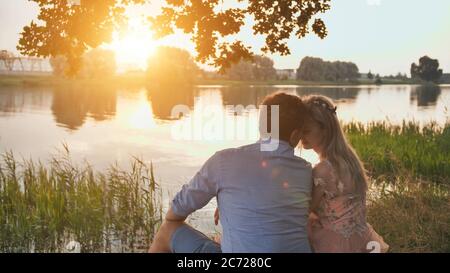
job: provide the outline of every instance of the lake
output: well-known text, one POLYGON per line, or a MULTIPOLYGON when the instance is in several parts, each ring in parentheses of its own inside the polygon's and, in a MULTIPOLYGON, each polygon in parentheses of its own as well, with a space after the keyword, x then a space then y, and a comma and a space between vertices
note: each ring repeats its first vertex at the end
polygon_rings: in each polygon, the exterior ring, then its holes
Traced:
MULTIPOLYGON (((250 143, 257 139, 257 106, 266 95, 278 91, 283 91, 300 95, 321 94, 333 98, 338 106, 338 116, 343 122, 356 121, 365 123, 373 121, 387 121, 394 124, 413 120, 422 124, 432 121, 442 125, 449 121, 450 85, 442 85, 438 87, 427 87, 411 85, 385 85, 381 86, 241 86, 233 87, 215 86, 177 87, 161 89, 147 88, 128 90, 100 87, 14 87, 0 87, 0 152, 13 151, 17 158, 41 159, 44 163, 53 154, 57 154, 63 143, 68 145, 71 156, 76 163, 86 160, 97 170, 103 170, 115 162, 127 169, 131 156, 137 156, 154 165, 156 178, 163 187, 167 205, 171 195, 193 176, 205 160, 218 150, 250 143)), ((203 210, 194 215, 192 222, 210 231, 213 225, 212 214, 215 205, 214 200, 203 210)), ((313 163, 318 160, 313 153, 296 151, 313 163)))

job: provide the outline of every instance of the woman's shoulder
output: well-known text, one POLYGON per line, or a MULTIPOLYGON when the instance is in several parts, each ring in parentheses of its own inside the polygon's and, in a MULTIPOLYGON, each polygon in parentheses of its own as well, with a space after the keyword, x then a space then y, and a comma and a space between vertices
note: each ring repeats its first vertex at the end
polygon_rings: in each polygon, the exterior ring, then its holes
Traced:
POLYGON ((332 177, 334 169, 331 163, 327 160, 323 160, 316 164, 313 168, 313 176, 315 177, 328 178, 332 177))

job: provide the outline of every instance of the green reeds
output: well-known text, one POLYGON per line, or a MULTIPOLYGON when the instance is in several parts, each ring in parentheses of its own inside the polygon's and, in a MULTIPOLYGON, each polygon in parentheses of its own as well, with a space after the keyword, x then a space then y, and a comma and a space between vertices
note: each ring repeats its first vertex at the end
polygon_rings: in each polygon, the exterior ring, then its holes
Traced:
POLYGON ((450 171, 450 122, 443 127, 439 126, 435 123, 430 123, 421 127, 417 122, 405 122, 401 125, 392 125, 386 122, 378 122, 365 125, 358 123, 350 123, 345 125, 344 129, 350 142, 355 149, 369 171, 371 177, 387 176, 391 180, 400 175, 407 176, 415 180, 424 180, 439 183, 449 183, 450 171))
POLYGON ((47 166, 28 160, 19 164, 11 152, 4 154, 0 163, 0 252, 67 252, 66 245, 72 241, 79 242, 80 252, 109 252, 113 251, 128 252, 143 251, 147 250, 155 231, 162 220, 161 191, 154 179, 152 166, 148 166, 135 157, 132 161, 130 171, 123 171, 112 165, 106 173, 95 173, 89 165, 78 167, 71 162, 66 148, 67 154, 53 158, 47 166))

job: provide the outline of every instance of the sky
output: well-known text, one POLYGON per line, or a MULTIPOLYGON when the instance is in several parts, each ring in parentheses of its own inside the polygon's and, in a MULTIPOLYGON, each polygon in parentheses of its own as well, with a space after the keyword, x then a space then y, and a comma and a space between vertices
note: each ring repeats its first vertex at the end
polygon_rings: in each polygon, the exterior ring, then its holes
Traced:
MULTIPOLYGON (((426 55, 439 60, 444 72, 450 73, 450 0, 332 0, 332 8, 325 14, 321 15, 328 28, 328 36, 323 40, 314 35, 301 39, 293 37, 288 42, 292 54, 288 56, 269 55, 274 60, 276 68, 297 68, 302 58, 306 56, 313 56, 332 61, 337 60, 355 62, 359 67, 362 73, 370 71, 384 75, 400 73, 409 73, 411 62, 417 62, 421 56, 426 55)), ((38 16, 38 8, 35 3, 27 0, 0 0, 0 49, 5 49, 16 52, 15 48, 22 28, 38 16)), ((253 35, 250 27, 245 27, 241 33, 236 36, 252 47, 257 53, 264 43, 264 37, 253 35)), ((193 51, 194 46, 187 35, 177 35, 166 39, 166 43, 193 51)), ((162 0, 153 0, 152 4, 134 9, 129 12, 134 16, 141 14, 148 14, 153 15, 158 13, 162 0)))

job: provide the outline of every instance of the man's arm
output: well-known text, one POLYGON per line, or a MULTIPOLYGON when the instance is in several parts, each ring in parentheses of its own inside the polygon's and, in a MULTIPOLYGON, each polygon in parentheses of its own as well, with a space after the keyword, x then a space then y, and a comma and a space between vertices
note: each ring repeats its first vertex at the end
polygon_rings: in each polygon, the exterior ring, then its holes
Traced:
POLYGON ((209 158, 188 184, 183 185, 182 189, 174 197, 171 204, 171 213, 168 215, 169 219, 177 220, 188 217, 193 212, 204 207, 213 198, 217 196, 219 189, 219 181, 221 177, 221 172, 219 158, 219 154, 217 153, 210 158, 209 158))
POLYGON ((170 207, 166 215, 164 220, 170 222, 183 222, 185 221, 187 217, 179 216, 174 213, 172 207, 170 207))
POLYGON ((174 213, 172 207, 170 207, 158 231, 153 239, 153 241, 150 246, 149 253, 168 253, 172 252, 171 247, 171 239, 174 232, 181 226, 185 224, 186 217, 179 216, 174 213))
POLYGON ((191 180, 188 184, 183 185, 182 189, 177 193, 172 201, 171 205, 159 230, 156 235, 149 252, 171 252, 170 245, 171 237, 177 228, 185 224, 184 222, 191 213, 205 206, 211 199, 217 195, 219 187, 218 184, 221 176, 220 172, 218 155, 217 153, 209 159, 191 180))

